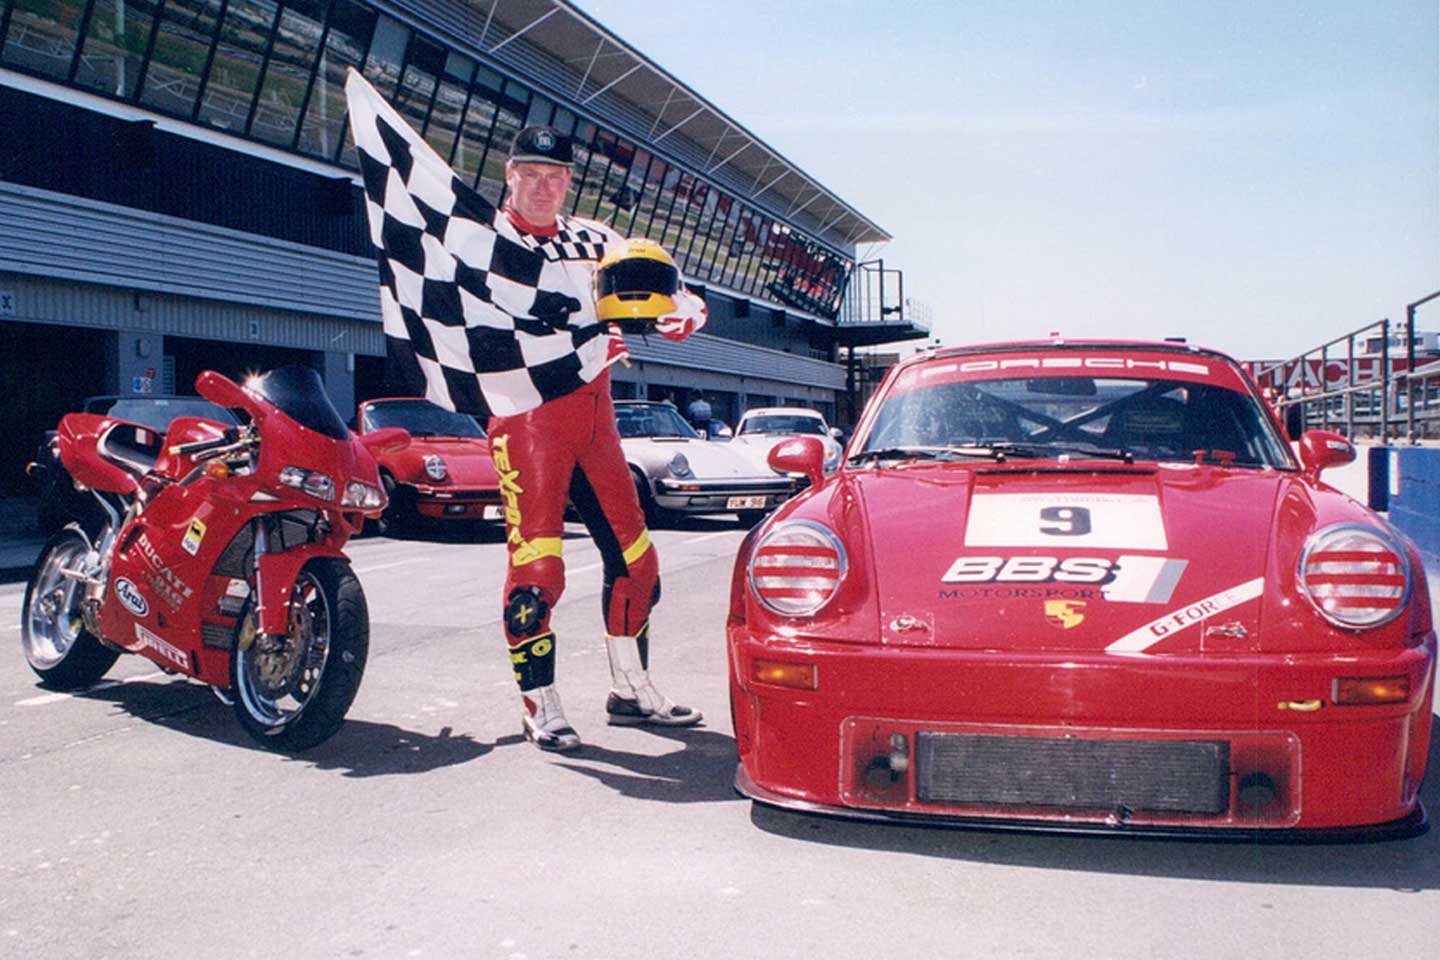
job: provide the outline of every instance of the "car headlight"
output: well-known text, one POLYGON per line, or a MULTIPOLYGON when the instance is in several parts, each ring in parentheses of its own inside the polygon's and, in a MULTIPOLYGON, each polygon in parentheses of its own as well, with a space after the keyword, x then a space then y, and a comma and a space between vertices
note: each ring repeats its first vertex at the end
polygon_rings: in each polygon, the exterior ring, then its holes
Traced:
POLYGON ((351 481, 346 485, 342 500, 342 506, 356 507, 362 509, 382 509, 386 504, 386 498, 383 490, 359 481, 351 481))
POLYGON ((334 481, 327 475, 288 464, 280 470, 279 479, 282 484, 300 490, 313 497, 326 501, 334 501, 336 493, 334 481))
POLYGON ((827 472, 837 468, 841 457, 841 450, 838 446, 830 445, 827 448, 824 460, 824 468, 827 472))
POLYGON ((1389 535, 1373 527, 1352 523, 1341 523, 1324 528, 1311 535, 1302 551, 1297 577, 1301 591, 1324 619, 1342 628, 1365 629, 1382 625, 1397 617, 1410 598, 1411 572, 1404 551, 1389 535))
POLYGON ((427 476, 436 481, 443 481, 448 475, 448 468, 443 458, 439 455, 431 454, 424 457, 424 468, 427 476))
POLYGON ((668 468, 671 475, 678 477, 692 477, 693 473, 688 460, 683 453, 678 452, 672 457, 668 468))
POLYGON ((811 616, 825 606, 837 593, 848 569, 846 552, 838 536, 825 526, 805 519, 778 523, 762 536, 751 555, 748 567, 748 578, 751 591, 760 603, 772 612, 785 616, 800 617, 811 616))

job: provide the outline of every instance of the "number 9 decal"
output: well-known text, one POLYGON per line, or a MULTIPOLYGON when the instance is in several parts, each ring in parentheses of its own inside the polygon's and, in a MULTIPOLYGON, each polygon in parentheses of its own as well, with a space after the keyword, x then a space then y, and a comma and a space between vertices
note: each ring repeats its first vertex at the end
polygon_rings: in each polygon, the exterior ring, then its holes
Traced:
POLYGON ((1090 533, 1092 528, 1090 511, 1084 507, 1060 506, 1044 507, 1040 512, 1040 519, 1055 526, 1040 525, 1040 533, 1052 536, 1082 536, 1090 533))

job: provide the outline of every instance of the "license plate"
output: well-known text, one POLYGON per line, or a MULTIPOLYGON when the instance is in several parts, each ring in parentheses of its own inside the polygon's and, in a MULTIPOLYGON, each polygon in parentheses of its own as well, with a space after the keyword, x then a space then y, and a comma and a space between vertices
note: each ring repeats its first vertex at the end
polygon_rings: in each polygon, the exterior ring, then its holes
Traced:
POLYGON ((483 520, 502 520, 504 515, 502 506, 496 505, 487 505, 483 507, 482 516, 483 520))
POLYGON ((732 496, 727 499, 727 509, 735 510, 764 509, 767 504, 767 497, 763 495, 753 495, 751 496, 732 496))

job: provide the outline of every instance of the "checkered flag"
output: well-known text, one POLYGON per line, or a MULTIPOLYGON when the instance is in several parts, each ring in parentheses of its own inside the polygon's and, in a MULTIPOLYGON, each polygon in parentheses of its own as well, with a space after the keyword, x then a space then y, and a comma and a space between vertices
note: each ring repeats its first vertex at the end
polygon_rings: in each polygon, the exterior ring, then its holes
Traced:
MULTIPOLYGON (((602 324, 570 325, 569 316, 581 306, 569 293, 562 260, 527 246, 505 215, 462 181, 359 73, 351 68, 346 85, 350 124, 361 161, 371 238, 378 252, 382 320, 388 354, 405 386, 444 407, 479 416, 520 414, 591 382, 611 364, 627 355, 622 338, 602 324)), ((605 244, 603 236, 566 237, 566 244, 605 244)))

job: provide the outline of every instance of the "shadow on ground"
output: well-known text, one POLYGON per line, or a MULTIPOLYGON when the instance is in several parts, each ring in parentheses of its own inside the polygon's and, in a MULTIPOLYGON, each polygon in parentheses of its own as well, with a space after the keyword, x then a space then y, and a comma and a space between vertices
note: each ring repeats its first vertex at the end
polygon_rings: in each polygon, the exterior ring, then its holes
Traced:
POLYGON ((645 728, 645 733, 677 743, 681 748, 658 756, 616 750, 587 744, 561 764, 566 769, 590 777, 625 797, 679 804, 725 802, 740 799, 732 787, 736 757, 734 737, 700 727, 690 728, 645 728))
MULTIPOLYGON (((308 764, 320 770, 337 771, 350 778, 422 773, 459 764, 487 755, 496 745, 481 742, 468 735, 457 735, 446 725, 431 733, 361 719, 348 719, 331 739, 309 750, 293 754, 276 753, 296 763, 308 764)), ((163 681, 102 684, 74 695, 78 698, 108 702, 141 721, 233 747, 270 752, 244 732, 232 709, 219 701, 205 685, 179 680, 163 681)))

